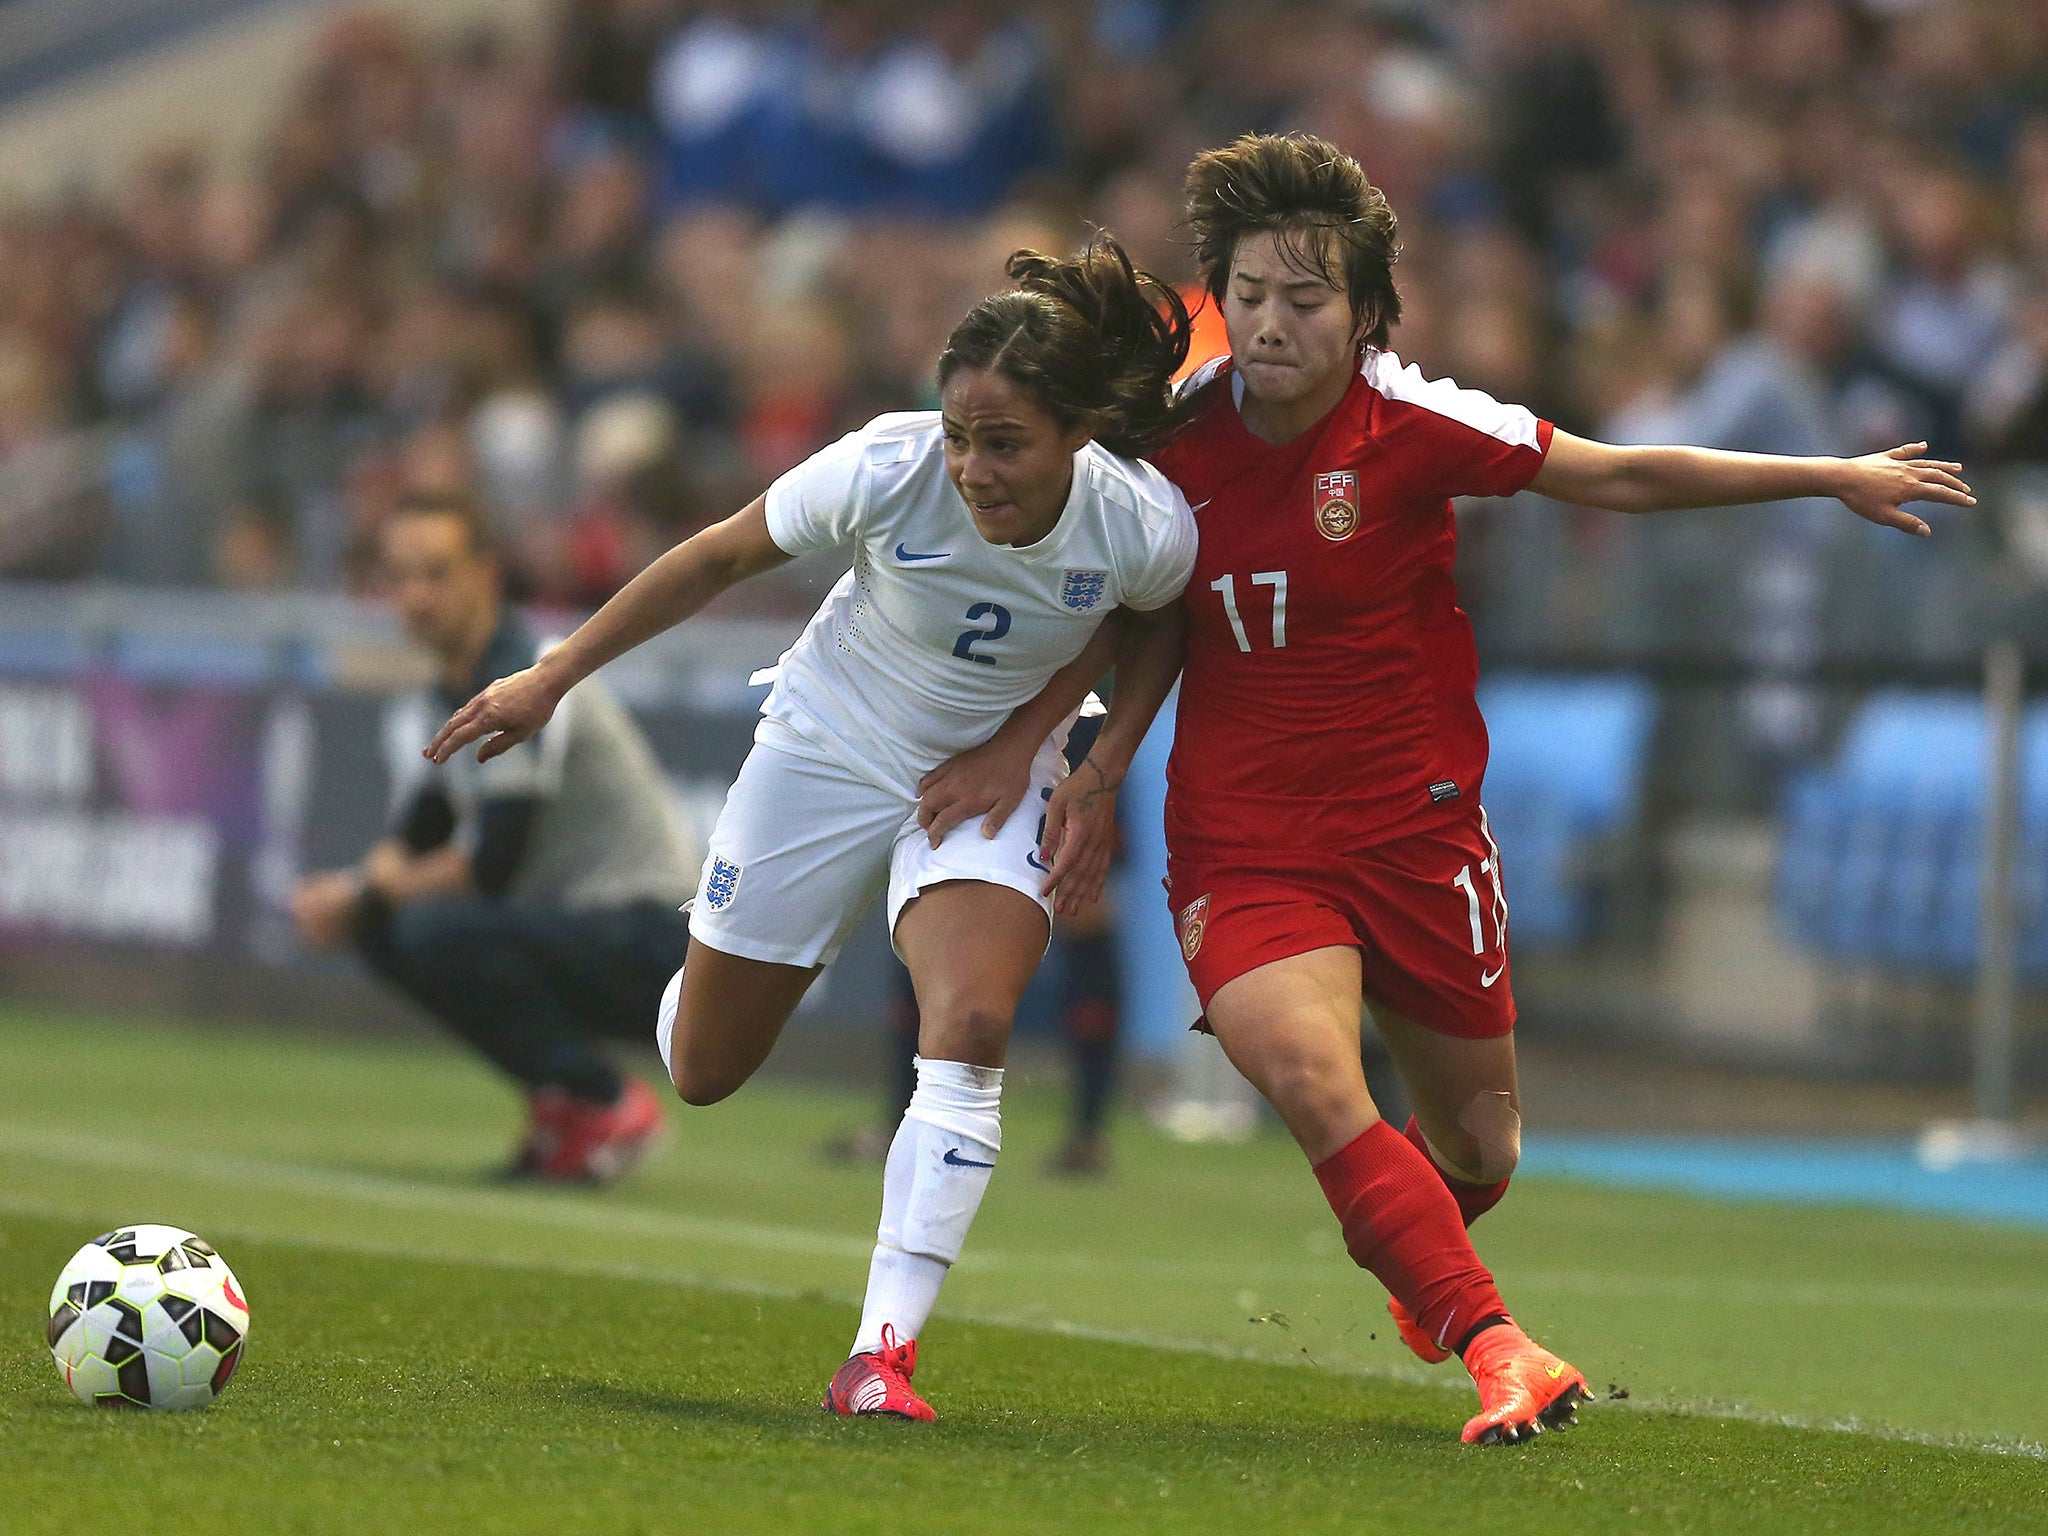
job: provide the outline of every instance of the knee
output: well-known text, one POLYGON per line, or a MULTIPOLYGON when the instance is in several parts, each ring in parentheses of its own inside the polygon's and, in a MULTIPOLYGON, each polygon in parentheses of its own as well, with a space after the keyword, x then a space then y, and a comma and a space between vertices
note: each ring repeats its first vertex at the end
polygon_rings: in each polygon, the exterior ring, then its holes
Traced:
POLYGON ((691 1049, 687 1041, 677 1042, 670 1065, 671 1079, 677 1093, 684 1103, 694 1107, 708 1107, 728 1098, 743 1085, 748 1074, 735 1071, 731 1063, 719 1060, 712 1052, 691 1049))
POLYGON ((738 1059, 715 1034, 689 1027, 687 1021, 679 1019, 671 1023, 664 1056, 674 1088, 682 1101, 694 1107, 709 1107, 729 1097, 747 1082, 756 1063, 738 1059))
POLYGON ((1481 1186, 1499 1184, 1509 1179, 1518 1167, 1521 1142, 1521 1120, 1512 1095, 1497 1091, 1477 1093, 1459 1114, 1455 1135, 1444 1138, 1451 1144, 1443 1145, 1425 1133, 1432 1154, 1447 1173, 1463 1181, 1481 1186))
POLYGON ((924 1013, 920 1034, 920 1050, 925 1055, 985 1065, 1000 1065, 1005 1058, 1014 1018, 1014 1009, 983 1002, 964 1002, 956 1005, 942 1004, 924 1013))
POLYGON ((1493 1184, 1504 1182, 1512 1176, 1518 1166, 1521 1147, 1521 1117, 1510 1096, 1505 1093, 1487 1093, 1476 1098, 1465 1117, 1473 1134, 1477 1153, 1478 1183, 1493 1184))
POLYGON ((475 897, 433 898, 404 905, 393 912, 385 934, 384 946, 401 961, 435 960, 466 953, 496 937, 500 925, 490 904, 475 897))
POLYGON ((740 1082, 714 1072, 693 1068, 688 1062, 679 1062, 671 1077, 678 1095, 684 1103, 693 1107, 710 1107, 729 1097, 741 1086, 740 1082))
POLYGON ((1323 1052, 1294 1049, 1277 1054, 1262 1064, 1260 1088, 1285 1121, 1295 1129, 1345 1127, 1370 1113, 1373 1106, 1358 1062, 1323 1052))
POLYGON ((1453 1149, 1442 1148, 1433 1139, 1429 1144, 1430 1155, 1447 1174, 1461 1182, 1481 1186, 1492 1186, 1509 1180, 1517 1168, 1519 1160, 1519 1144, 1491 1145, 1474 1141, 1463 1141, 1453 1149))

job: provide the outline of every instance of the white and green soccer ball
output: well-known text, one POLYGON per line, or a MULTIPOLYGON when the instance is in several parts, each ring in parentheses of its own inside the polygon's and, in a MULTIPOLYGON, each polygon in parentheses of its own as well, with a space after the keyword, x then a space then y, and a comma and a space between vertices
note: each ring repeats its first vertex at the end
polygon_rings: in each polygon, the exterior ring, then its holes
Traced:
POLYGON ((143 1224, 110 1231, 82 1247, 61 1272, 51 1296, 47 1337, 58 1368, 73 1393, 87 1405, 175 1410, 205 1407, 225 1388, 241 1360, 250 1320, 247 1303, 232 1272, 211 1245, 187 1231, 166 1225, 143 1224))

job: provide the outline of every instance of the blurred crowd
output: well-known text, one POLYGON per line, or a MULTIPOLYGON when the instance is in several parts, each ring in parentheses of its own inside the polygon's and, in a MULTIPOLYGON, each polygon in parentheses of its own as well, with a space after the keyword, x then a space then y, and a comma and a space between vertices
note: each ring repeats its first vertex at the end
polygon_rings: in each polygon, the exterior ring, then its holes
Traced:
MULTIPOLYGON (((566 0, 543 39, 420 33, 394 7, 331 28, 254 165, 167 147, 110 193, 0 214, 0 576, 241 587, 362 587, 378 520, 406 489, 468 489, 497 520, 523 593, 564 606, 596 603, 677 538, 737 507, 811 450, 878 411, 927 404, 936 351, 1015 246, 1070 247, 1098 221, 1162 273, 1191 276, 1175 226, 1180 176, 1193 152, 1248 130, 1314 129, 1357 154, 1402 217, 1403 357, 1594 435, 1799 453, 1860 452, 1920 439, 1974 467, 2048 459, 2048 0, 845 0, 817 5, 566 0)), ((1896 636, 1904 612, 1944 623, 1955 559, 1873 546, 1828 509, 1797 509, 1757 524, 1679 516, 1651 533, 1585 514, 1478 509, 1471 519, 1470 586, 1486 633, 1508 643, 1654 645, 1674 634, 1742 632, 1757 661, 1794 669, 1836 635, 1896 636)))

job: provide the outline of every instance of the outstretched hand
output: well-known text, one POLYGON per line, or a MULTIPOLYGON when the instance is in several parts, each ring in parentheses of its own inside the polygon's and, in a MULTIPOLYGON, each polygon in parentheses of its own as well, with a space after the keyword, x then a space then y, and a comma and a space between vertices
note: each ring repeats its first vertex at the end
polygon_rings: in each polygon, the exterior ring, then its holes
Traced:
POLYGON ((451 716, 423 752, 434 764, 446 764, 463 746, 481 740, 476 760, 485 762, 535 735, 549 721, 561 697, 550 680, 542 676, 538 667, 530 667, 491 683, 451 716))
POLYGON ((1924 537, 1932 531, 1923 519, 1903 509, 1907 503, 1925 501, 1964 506, 1976 504, 1969 486, 1960 477, 1962 464, 1921 458, 1928 446, 1924 441, 1844 461, 1844 482, 1835 494, 1852 512, 1868 521, 1924 537))

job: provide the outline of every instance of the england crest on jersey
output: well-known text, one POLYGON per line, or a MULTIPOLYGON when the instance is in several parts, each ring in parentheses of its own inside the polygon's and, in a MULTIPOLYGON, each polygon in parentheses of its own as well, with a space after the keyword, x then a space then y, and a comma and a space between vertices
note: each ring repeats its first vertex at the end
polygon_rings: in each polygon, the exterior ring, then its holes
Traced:
POLYGON ((705 905, 712 911, 721 911, 732 903, 743 867, 722 857, 713 857, 705 882, 705 905))
POLYGON ((1065 571, 1061 595, 1062 604, 1074 612, 1091 612, 1103 599, 1107 591, 1108 572, 1100 570, 1069 569, 1065 571))

